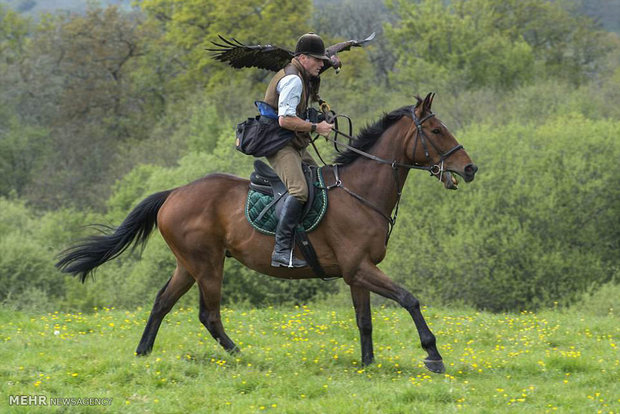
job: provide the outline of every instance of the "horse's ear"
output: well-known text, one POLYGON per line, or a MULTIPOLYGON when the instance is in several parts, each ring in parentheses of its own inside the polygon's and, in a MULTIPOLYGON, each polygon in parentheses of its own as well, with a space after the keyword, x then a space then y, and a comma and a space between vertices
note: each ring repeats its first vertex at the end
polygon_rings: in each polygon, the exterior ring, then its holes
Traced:
POLYGON ((423 112, 431 112, 431 108, 435 93, 431 92, 429 93, 428 93, 424 100, 423 105, 423 112))

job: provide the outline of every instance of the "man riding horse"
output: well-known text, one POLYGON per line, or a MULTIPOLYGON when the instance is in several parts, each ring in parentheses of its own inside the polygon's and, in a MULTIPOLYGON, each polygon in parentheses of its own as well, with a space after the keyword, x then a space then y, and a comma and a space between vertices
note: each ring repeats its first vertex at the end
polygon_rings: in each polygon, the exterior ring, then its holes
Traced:
POLYGON ((307 33, 299 38, 294 52, 272 45, 247 45, 239 42, 234 38, 230 40, 220 36, 221 43, 212 42, 217 48, 206 49, 215 53, 213 57, 236 68, 256 67, 277 72, 268 86, 264 100, 278 114, 271 114, 278 119, 279 127, 292 132, 291 138, 286 144, 274 153, 267 155, 267 159, 288 190, 276 231, 275 243, 271 265, 275 267, 307 267, 306 261, 293 257, 293 245, 294 229, 301 217, 304 205, 308 197, 308 188, 302 168, 302 162, 312 166, 317 164, 306 150, 311 141, 310 133, 316 133, 327 137, 332 129, 331 125, 325 121, 313 123, 307 119, 306 112, 310 101, 322 103, 318 95, 321 73, 330 68, 334 68, 338 74, 342 65, 337 53, 356 47, 362 47, 374 39, 374 32, 364 40, 350 40, 332 45, 326 49, 320 36, 314 33, 307 33))
POLYGON ((314 123, 304 119, 311 95, 317 98, 316 91, 312 93, 310 83, 311 77, 318 77, 325 61, 330 59, 325 55, 324 41, 315 33, 309 33, 300 37, 296 45, 295 54, 288 65, 275 75, 268 86, 264 100, 268 104, 277 109, 280 127, 294 132, 294 137, 282 148, 267 158, 274 170, 288 189, 288 195, 285 200, 276 230, 275 243, 271 265, 275 267, 285 266, 290 267, 307 267, 306 261, 293 257, 293 247, 294 229, 300 220, 304 205, 308 197, 308 190, 305 176, 302 167, 302 162, 311 165, 317 164, 306 150, 312 139, 309 133, 314 132, 327 137, 333 127, 325 121, 314 123))
MULTIPOLYGON (((325 190, 331 189, 328 213, 312 235, 326 276, 341 277, 350 287, 360 337, 363 366, 374 362, 370 292, 395 301, 409 312, 415 324, 422 348, 426 351, 425 366, 434 373, 443 373, 445 368, 435 337, 426 322, 418 300, 405 288, 391 280, 378 266, 386 254, 388 236, 396 220, 396 213, 409 170, 427 171, 448 189, 457 190, 457 174, 468 182, 473 181, 478 169, 462 146, 432 111, 433 92, 423 99, 416 97, 417 103, 389 112, 379 121, 363 130, 331 166, 324 167, 333 177, 325 190)), ((311 269, 274 267, 269 257, 273 239, 251 225, 246 210, 250 181, 231 175, 218 173, 208 175, 186 185, 152 194, 140 202, 117 227, 107 234, 90 236, 63 252, 56 266, 64 272, 78 276, 83 282, 94 269, 120 255, 131 246, 143 246, 156 226, 176 258, 177 268, 158 294, 136 351, 137 356, 150 353, 163 320, 178 300, 196 283, 200 293, 199 319, 216 341, 230 353, 240 350, 225 331, 220 312, 225 257, 233 257, 243 265, 258 272, 280 278, 297 279, 320 277, 311 269)), ((321 54, 322 44, 313 35, 298 44, 298 54, 268 45, 248 46, 221 38, 227 46, 217 45, 217 58, 236 67, 256 67, 279 71, 290 62, 302 84, 299 100, 289 104, 295 113, 271 114, 274 126, 277 117, 287 136, 293 131, 306 133, 314 129, 310 123, 299 118, 297 108, 308 97, 307 76, 329 67, 340 68, 336 52, 373 40, 343 42, 329 47, 321 54), (303 56, 328 56, 321 70, 320 64, 303 56)), ((277 86, 287 74, 285 69, 272 82, 266 98, 279 107, 285 86, 277 86)), ((290 141, 299 163, 304 156, 304 134, 296 134, 290 141)), ((319 123, 315 131, 328 135, 331 126, 319 123)), ((300 201, 292 194, 293 207, 300 201)), ((310 80, 316 86, 317 77, 310 80)))

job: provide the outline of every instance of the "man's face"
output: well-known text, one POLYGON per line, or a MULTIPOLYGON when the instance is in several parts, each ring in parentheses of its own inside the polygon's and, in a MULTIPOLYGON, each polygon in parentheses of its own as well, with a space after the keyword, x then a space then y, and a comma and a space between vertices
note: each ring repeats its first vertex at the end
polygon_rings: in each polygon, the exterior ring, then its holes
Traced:
POLYGON ((314 76, 318 76, 320 71, 324 65, 324 60, 316 58, 312 56, 306 55, 301 55, 299 59, 305 69, 310 75, 314 76))

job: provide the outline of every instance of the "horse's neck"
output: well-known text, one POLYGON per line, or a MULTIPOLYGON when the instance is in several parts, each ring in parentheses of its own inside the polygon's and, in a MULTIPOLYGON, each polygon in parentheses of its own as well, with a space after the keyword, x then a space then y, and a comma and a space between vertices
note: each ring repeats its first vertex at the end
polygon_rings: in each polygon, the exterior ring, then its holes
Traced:
MULTIPOLYGON (((398 193, 401 192, 407 177, 409 170, 401 167, 395 171, 391 165, 381 163, 362 156, 343 168, 340 175, 343 185, 366 199, 379 208, 384 214, 389 215, 394 208, 398 199, 398 193)), ((387 161, 405 162, 401 145, 385 145, 386 133, 378 140, 370 153, 387 161)), ((399 142, 405 138, 400 137, 393 140, 399 142)))

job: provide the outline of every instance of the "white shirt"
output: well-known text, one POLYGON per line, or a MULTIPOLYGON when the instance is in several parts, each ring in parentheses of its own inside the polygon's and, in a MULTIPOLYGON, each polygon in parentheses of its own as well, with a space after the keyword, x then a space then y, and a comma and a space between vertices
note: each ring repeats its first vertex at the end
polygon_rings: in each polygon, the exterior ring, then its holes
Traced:
POLYGON ((278 116, 297 116, 296 109, 300 102, 302 91, 303 89, 302 82, 299 76, 295 75, 287 75, 278 82, 276 89, 279 95, 278 106, 278 116))

